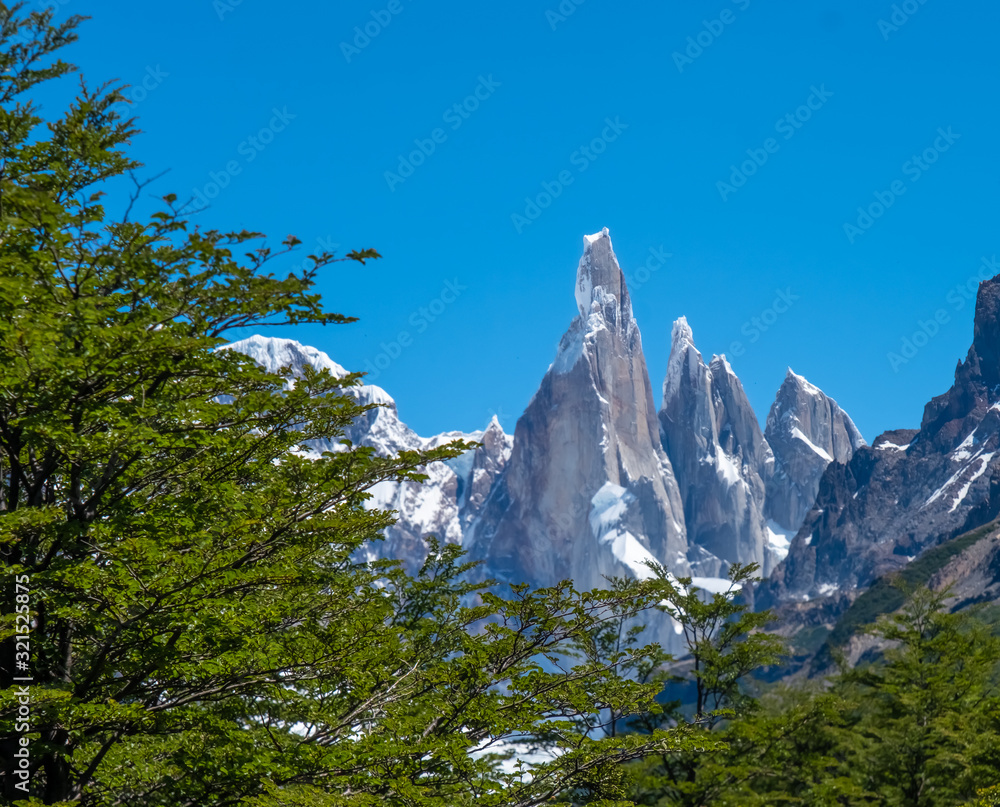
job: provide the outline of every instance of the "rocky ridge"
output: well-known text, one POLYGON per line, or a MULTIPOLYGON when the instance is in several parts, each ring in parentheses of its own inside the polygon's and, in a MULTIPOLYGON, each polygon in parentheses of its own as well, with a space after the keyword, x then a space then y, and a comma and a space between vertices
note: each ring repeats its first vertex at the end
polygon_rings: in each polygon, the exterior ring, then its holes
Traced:
POLYGON ((489 576, 505 581, 550 585, 569 577, 581 588, 602 586, 606 575, 648 575, 647 559, 670 565, 679 574, 689 573, 683 514, 677 483, 668 459, 661 446, 650 382, 626 283, 606 230, 586 238, 575 285, 578 313, 560 343, 557 355, 516 427, 510 461, 466 542, 473 558, 482 561, 489 576))
POLYGON ((824 607, 823 600, 839 592, 864 588, 879 577, 903 568, 927 549, 993 520, 1000 512, 1000 275, 981 284, 977 297, 973 343, 964 362, 958 364, 951 389, 927 403, 920 428, 889 431, 879 436, 870 447, 859 447, 848 461, 829 464, 822 477, 816 500, 791 545, 789 555, 758 593, 760 604, 813 603, 816 608, 824 607))
MULTIPOLYGON (((369 506, 397 511, 397 523, 385 532, 385 541, 372 547, 373 556, 401 559, 411 572, 418 568, 426 555, 428 535, 452 543, 461 543, 464 530, 477 514, 510 456, 511 440, 494 417, 484 430, 472 432, 452 431, 426 438, 418 435, 400 419, 394 399, 378 385, 360 385, 347 390, 362 404, 379 404, 356 421, 345 436, 357 445, 369 446, 382 456, 391 456, 403 450, 427 450, 454 440, 481 442, 481 446, 447 462, 430 464, 425 470, 429 478, 424 483, 383 481, 373 488, 369 506)), ((226 346, 250 356, 272 373, 289 367, 291 379, 301 376, 303 366, 308 364, 317 369, 326 369, 339 378, 348 372, 323 352, 291 340, 253 336, 226 346)), ((338 445, 330 440, 312 441, 310 448, 317 452, 338 450, 338 445)))
MULTIPOLYGON (((347 437, 384 455, 464 438, 482 445, 449 462, 429 465, 425 484, 384 482, 374 488, 370 505, 396 510, 399 518, 371 555, 400 558, 412 570, 424 559, 429 535, 464 546, 472 559, 481 561, 481 575, 503 581, 547 585, 570 577, 579 588, 602 586, 607 575, 648 576, 647 560, 661 563, 678 576, 692 575, 701 587, 716 588, 731 562, 758 562, 768 573, 780 563, 828 463, 848 460, 863 440, 837 404, 799 376, 789 372, 762 431, 741 384, 724 355, 705 362, 683 317, 674 326, 662 405, 657 412, 627 283, 606 230, 586 238, 573 289, 578 312, 562 339, 555 358, 510 436, 495 419, 483 430, 420 437, 401 421, 394 401, 380 386, 362 385, 348 391, 361 402, 380 404, 352 425, 347 437)), ((347 372, 322 352, 288 340, 253 337, 228 346, 246 353, 272 371, 288 366, 293 379, 307 363, 341 375, 347 372)), ((318 441, 313 450, 337 450, 332 441, 318 441)))

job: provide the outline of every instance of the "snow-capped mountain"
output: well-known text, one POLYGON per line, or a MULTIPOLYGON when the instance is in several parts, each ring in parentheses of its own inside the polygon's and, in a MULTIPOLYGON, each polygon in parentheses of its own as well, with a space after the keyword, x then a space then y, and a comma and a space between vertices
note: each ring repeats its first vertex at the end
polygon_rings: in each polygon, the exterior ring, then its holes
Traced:
POLYGON ((517 424, 510 460, 466 541, 473 559, 482 560, 487 575, 506 581, 549 585, 570 577, 582 589, 603 586, 605 575, 649 575, 646 559, 668 564, 679 574, 689 573, 683 511, 673 470, 661 446, 652 393, 641 342, 625 280, 606 230, 584 239, 584 253, 578 267, 575 290, 578 313, 560 343, 556 357, 517 424))
POLYGON ((732 561, 759 563, 766 576, 787 553, 790 539, 798 530, 814 499, 822 473, 831 461, 845 462, 864 441, 848 416, 823 392, 790 370, 770 410, 766 430, 763 434, 742 385, 724 356, 714 356, 707 365, 694 344, 694 337, 685 317, 673 325, 671 350, 660 413, 661 435, 681 488, 692 559, 700 549, 702 556, 698 569, 718 575, 732 561))
MULTIPOLYGON (((624 277, 606 230, 586 238, 574 285, 578 313, 563 338, 553 362, 510 437, 495 419, 483 430, 420 437, 401 421, 394 401, 382 388, 366 384, 347 391, 361 402, 381 404, 354 423, 346 437, 386 455, 463 438, 483 444, 448 462, 430 465, 427 483, 381 483, 369 504, 398 511, 398 520, 371 555, 400 558, 412 570, 424 559, 429 534, 464 546, 484 577, 543 586, 570 577, 579 588, 602 586, 606 575, 646 576, 646 560, 659 561, 677 576, 692 575, 700 587, 713 589, 732 562, 759 562, 768 578, 752 593, 758 607, 778 607, 790 624, 830 624, 860 590, 882 575, 902 568, 926 550, 1000 516, 1000 276, 981 284, 977 300, 973 343, 949 390, 927 404, 920 428, 887 431, 868 446, 848 415, 822 391, 789 369, 761 430, 742 385, 724 355, 704 361, 685 318, 674 323, 661 409, 656 413, 639 330, 624 277)), ((273 371, 288 366, 292 382, 307 363, 343 376, 347 371, 320 351, 289 340, 252 337, 227 347, 242 351, 273 371)), ((983 582, 983 590, 1000 591, 1000 550, 979 543, 959 554, 940 575, 983 582)), ((650 635, 672 648, 672 626, 665 620, 650 635)), ((993 596, 967 586, 965 600, 993 596)), ((337 450, 335 442, 320 440, 315 450, 337 450)))
POLYGON ((775 461, 740 382, 724 356, 714 356, 708 365, 695 346, 693 335, 685 317, 674 322, 670 355, 659 417, 662 440, 680 484, 689 543, 705 551, 697 569, 712 576, 720 575, 728 562, 758 562, 766 574, 780 558, 780 545, 772 548, 763 511, 766 487, 775 461))
MULTIPOLYGON (((418 567, 426 555, 426 538, 431 535, 452 543, 461 543, 464 528, 475 516, 510 455, 511 441, 494 418, 485 430, 468 433, 453 431, 425 438, 418 435, 400 420, 395 402, 381 386, 363 385, 347 389, 361 404, 380 404, 359 418, 345 436, 354 443, 371 447, 382 456, 391 456, 403 450, 422 450, 437 447, 453 440, 481 442, 481 446, 445 463, 433 463, 426 468, 429 479, 421 484, 413 482, 381 482, 373 488, 369 506, 398 511, 397 523, 385 531, 385 541, 372 547, 373 556, 401 559, 411 571, 418 567)), ((225 346, 249 356, 272 373, 289 367, 291 379, 301 376, 304 365, 327 370, 339 378, 348 372, 323 352, 291 340, 255 336, 225 346)), ((331 440, 313 441, 310 447, 317 452, 337 450, 331 440)))
POLYGON ((847 464, 831 464, 824 472, 814 504, 793 541, 788 556, 760 592, 760 603, 804 602, 869 585, 876 577, 903 567, 926 549, 991 521, 1000 513, 1000 275, 979 285, 975 315, 974 340, 965 361, 958 364, 952 388, 926 405, 920 428, 889 431, 879 436, 870 447, 859 447, 847 464))
POLYGON ((802 524, 816 497, 822 475, 831 462, 846 463, 866 442, 850 418, 836 402, 789 368, 767 417, 764 435, 775 456, 773 473, 769 479, 765 512, 775 529, 794 535, 802 524))
MULTIPOLYGON (((425 484, 384 482, 373 489, 369 506, 397 510, 398 520, 371 555, 399 558, 412 570, 423 561, 429 535, 464 546, 483 578, 545 586, 569 578, 580 588, 600 587, 610 575, 649 576, 648 560, 659 562, 677 576, 693 575, 702 588, 717 588, 730 563, 756 561, 768 573, 783 556, 811 503, 821 475, 831 460, 846 461, 863 441, 848 417, 819 390, 792 372, 785 378, 763 433, 740 382, 723 355, 705 364, 684 318, 675 322, 661 410, 656 412, 641 339, 624 276, 607 230, 585 238, 574 291, 578 312, 562 339, 554 359, 510 437, 494 418, 485 430, 420 437, 400 419, 394 400, 380 386, 364 385, 346 390, 361 402, 380 404, 353 423, 346 437, 385 455, 433 447, 457 438, 482 444, 447 463, 431 464, 425 484)), ((227 346, 248 354, 272 372, 286 366, 292 381, 307 363, 343 377, 347 371, 320 351, 289 340, 255 336, 227 346)), ((653 634, 669 643, 673 629, 666 621, 653 634)), ((337 450, 334 440, 319 440, 312 449, 337 450)))

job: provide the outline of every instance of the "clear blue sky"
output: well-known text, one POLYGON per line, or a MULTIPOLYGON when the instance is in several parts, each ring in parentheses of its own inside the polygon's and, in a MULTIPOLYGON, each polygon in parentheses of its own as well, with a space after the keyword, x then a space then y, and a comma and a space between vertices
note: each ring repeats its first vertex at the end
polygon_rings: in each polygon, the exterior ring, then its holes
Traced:
POLYGON ((608 0, 473 3, 421 0, 174 1, 167 3, 60 0, 58 15, 91 15, 69 55, 91 79, 118 78, 133 85, 142 129, 134 148, 149 174, 171 169, 153 188, 185 196, 236 168, 200 220, 212 227, 245 227, 353 248, 375 247, 386 257, 365 269, 342 263, 324 273, 320 287, 329 308, 361 317, 355 325, 273 331, 317 346, 351 369, 385 364, 376 381, 396 397, 402 418, 422 433, 483 427, 495 411, 510 431, 553 357, 558 341, 575 312, 573 281, 584 235, 609 226, 619 259, 634 279, 633 297, 657 400, 666 366, 671 322, 686 314, 704 355, 726 352, 762 418, 789 364, 843 404, 869 441, 883 429, 918 425, 924 401, 946 389, 972 338, 972 304, 954 289, 982 272, 981 257, 999 255, 996 35, 1000 13, 997 3, 909 0, 894 17, 892 2, 765 3, 761 0, 614 3, 608 0), (893 368, 887 355, 942 310, 946 323, 926 326, 914 356, 893 368), (880 218, 858 222, 858 208, 891 191, 904 190, 880 218), (545 210, 526 206, 561 175, 571 180, 545 210), (731 167, 755 156, 762 164, 736 189, 731 167), (419 146, 435 150, 410 172, 399 161, 419 146), (674 255, 649 274, 639 271, 654 248, 674 255), (795 300, 769 312, 780 289, 795 300))

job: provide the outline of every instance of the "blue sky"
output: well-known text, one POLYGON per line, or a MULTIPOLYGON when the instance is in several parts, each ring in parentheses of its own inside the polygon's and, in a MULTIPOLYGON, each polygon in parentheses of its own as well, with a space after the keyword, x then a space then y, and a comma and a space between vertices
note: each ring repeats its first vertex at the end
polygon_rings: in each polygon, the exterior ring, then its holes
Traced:
POLYGON ((995 42, 1000 6, 981 1, 765 3, 761 0, 692 0, 672 3, 551 0, 487 4, 418 0, 265 3, 261 0, 179 0, 157 4, 87 0, 34 0, 32 7, 58 3, 58 16, 90 15, 68 56, 92 81, 114 77, 129 84, 142 130, 133 150, 149 174, 171 169, 153 188, 159 193, 212 194, 211 207, 197 217, 205 226, 297 234, 307 246, 375 247, 386 257, 363 268, 345 262, 325 271, 319 287, 330 309, 361 317, 353 326, 272 330, 319 347, 350 369, 371 369, 418 433, 481 428, 495 412, 509 432, 540 381, 575 310, 573 284, 583 236, 607 226, 633 287, 633 302, 658 403, 673 319, 686 314, 704 355, 726 352, 762 419, 789 365, 842 403, 869 440, 886 428, 918 426, 924 402, 947 388, 972 339, 972 289, 1000 253, 995 42), (672 254, 652 272, 651 249, 672 254))

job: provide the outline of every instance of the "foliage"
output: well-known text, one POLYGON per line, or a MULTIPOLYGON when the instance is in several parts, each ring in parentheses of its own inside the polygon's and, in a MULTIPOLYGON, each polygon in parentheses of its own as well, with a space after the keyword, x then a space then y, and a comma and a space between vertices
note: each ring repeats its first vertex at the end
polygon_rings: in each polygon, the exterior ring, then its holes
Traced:
POLYGON ((840 686, 854 702, 851 718, 854 725, 853 769, 856 779, 868 789, 879 793, 887 805, 931 805, 959 803, 973 794, 977 783, 996 780, 1000 765, 1000 708, 993 683, 1000 655, 1000 642, 968 614, 953 614, 943 610, 947 593, 918 589, 910 593, 904 609, 880 620, 872 632, 887 644, 884 661, 844 674, 840 686))
POLYGON ((759 567, 755 564, 744 565, 736 563, 728 569, 729 585, 727 590, 710 594, 693 585, 691 578, 682 578, 676 581, 662 568, 657 570, 664 597, 660 607, 679 625, 691 660, 691 673, 695 686, 695 716, 711 729, 728 714, 748 708, 752 702, 743 687, 749 675, 761 667, 775 663, 781 656, 782 643, 776 636, 763 632, 763 628, 774 619, 769 612, 753 612, 739 596, 741 589, 760 579, 754 576, 759 567))
MULTIPOLYGON (((949 613, 945 608, 947 593, 918 589, 901 592, 904 605, 898 612, 883 617, 869 630, 883 651, 879 661, 845 671, 821 685, 786 687, 767 693, 757 708, 749 709, 716 732, 727 748, 721 752, 693 760, 686 778, 676 776, 671 766, 685 755, 665 755, 636 764, 634 801, 648 805, 886 805, 890 807, 942 807, 969 804, 979 788, 1000 785, 1000 705, 995 688, 1000 642, 974 612, 949 613)), ((996 794, 990 788, 980 793, 981 804, 996 794)))
POLYGON ((981 789, 977 791, 977 797, 976 801, 972 803, 972 807, 1000 807, 1000 786, 981 789))
MULTIPOLYGON (((729 586, 722 592, 708 592, 693 585, 691 578, 674 579, 663 567, 653 567, 662 596, 659 606, 675 623, 686 644, 687 652, 670 674, 660 673, 665 684, 685 681, 685 672, 693 685, 694 701, 690 723, 702 733, 702 745, 694 751, 664 752, 632 767, 635 782, 631 796, 640 804, 698 804, 708 793, 699 777, 710 757, 719 757, 718 753, 706 755, 700 752, 709 748, 725 756, 732 738, 717 730, 725 720, 748 715, 756 709, 756 702, 747 689, 751 673, 778 661, 781 651, 780 639, 761 630, 773 619, 769 612, 754 613, 740 596, 742 588, 756 582, 757 565, 734 564, 729 570, 729 586)), ((675 701, 661 716, 647 715, 632 722, 633 729, 648 730, 668 724, 684 723, 683 705, 675 701)))
MULTIPOLYGON (((35 86, 73 71, 54 54, 75 39, 79 17, 53 27, 51 11, 27 13, 22 5, 0 5, 0 551, 4 571, 0 703, 5 760, 15 749, 14 580, 27 575, 31 593, 31 791, 36 803, 95 805, 526 805, 620 799, 619 763, 693 745, 685 726, 644 735, 601 736, 602 716, 655 712, 658 685, 624 678, 619 671, 655 664, 660 650, 634 645, 606 663, 590 657, 563 667, 570 650, 609 619, 649 612, 661 597, 654 583, 632 583, 613 591, 580 593, 567 584, 534 592, 518 586, 507 596, 464 582, 467 568, 455 547, 432 544, 421 574, 409 578, 395 562, 365 560, 392 514, 364 508, 370 487, 386 480, 422 480, 425 464, 457 456, 469 443, 385 457, 339 438, 367 409, 348 393, 360 376, 306 370, 293 386, 223 346, 229 329, 279 324, 349 322, 351 318, 324 311, 314 281, 338 259, 330 253, 311 256, 310 269, 283 277, 270 271, 276 259, 301 243, 291 235, 274 251, 256 233, 207 231, 193 226, 172 194, 146 222, 111 216, 103 206, 106 182, 138 167, 123 151, 136 129, 114 113, 123 97, 115 87, 81 88, 62 116, 44 121, 30 98, 35 86), (333 438, 337 450, 319 455, 308 448, 313 438, 333 438), (513 762, 517 747, 535 752, 538 762, 513 762)), ((22 796, 9 769, 1 781, 4 799, 22 796)), ((358 267, 379 254, 364 248, 344 257, 358 267)))

